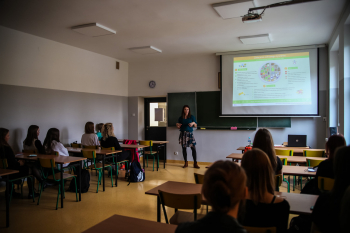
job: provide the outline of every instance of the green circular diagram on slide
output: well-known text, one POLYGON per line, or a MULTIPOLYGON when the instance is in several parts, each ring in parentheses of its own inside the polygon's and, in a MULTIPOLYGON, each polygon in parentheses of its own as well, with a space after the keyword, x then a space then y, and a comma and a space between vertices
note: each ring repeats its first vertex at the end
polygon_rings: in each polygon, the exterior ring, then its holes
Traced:
POLYGON ((277 82, 281 75, 281 69, 279 65, 273 62, 267 62, 269 63, 265 63, 261 68, 260 73, 261 78, 264 82, 271 83, 277 82))

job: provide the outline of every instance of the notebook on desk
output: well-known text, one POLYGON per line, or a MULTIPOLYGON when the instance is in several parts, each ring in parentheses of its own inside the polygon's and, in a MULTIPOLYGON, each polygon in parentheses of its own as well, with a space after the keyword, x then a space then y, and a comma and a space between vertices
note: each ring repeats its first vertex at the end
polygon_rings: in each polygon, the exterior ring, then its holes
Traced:
POLYGON ((307 135, 288 135, 288 147, 306 147, 307 145, 307 135))

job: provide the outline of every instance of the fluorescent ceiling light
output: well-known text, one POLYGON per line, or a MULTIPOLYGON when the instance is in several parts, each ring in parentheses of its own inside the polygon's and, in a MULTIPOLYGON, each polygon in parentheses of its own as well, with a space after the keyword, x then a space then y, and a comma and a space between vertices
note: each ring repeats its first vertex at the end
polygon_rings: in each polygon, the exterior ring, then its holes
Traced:
POLYGON ((213 4, 212 5, 212 6, 216 11, 223 19, 227 19, 239 17, 243 16, 247 12, 249 8, 251 8, 255 7, 253 0, 234 0, 236 1, 231 1, 213 4))
POLYGON ((134 52, 141 54, 147 54, 162 53, 162 50, 159 49, 152 46, 145 46, 141 47, 137 47, 131 48, 128 49, 134 52))
POLYGON ((247 36, 239 37, 239 38, 243 44, 255 44, 266 43, 270 43, 271 41, 269 34, 260 34, 262 35, 247 36))
POLYGON ((72 27, 72 31, 73 30, 81 34, 93 37, 116 34, 116 31, 115 31, 100 24, 96 23, 92 23, 88 24, 80 25, 72 27))

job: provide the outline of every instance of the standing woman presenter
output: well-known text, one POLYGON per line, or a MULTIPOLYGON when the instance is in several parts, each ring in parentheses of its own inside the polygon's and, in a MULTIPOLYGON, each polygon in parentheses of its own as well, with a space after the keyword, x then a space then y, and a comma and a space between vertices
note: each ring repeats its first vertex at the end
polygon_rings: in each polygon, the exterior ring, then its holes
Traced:
POLYGON ((195 118, 192 114, 191 116, 190 108, 188 105, 184 105, 182 111, 181 115, 178 120, 178 123, 175 125, 180 129, 179 142, 179 143, 182 147, 182 151, 185 162, 184 166, 182 167, 184 168, 188 167, 187 154, 187 147, 190 147, 192 151, 192 155, 194 163, 194 168, 200 168, 197 163, 197 161, 196 146, 195 148, 196 143, 195 139, 193 135, 193 127, 197 127, 197 123, 195 118))

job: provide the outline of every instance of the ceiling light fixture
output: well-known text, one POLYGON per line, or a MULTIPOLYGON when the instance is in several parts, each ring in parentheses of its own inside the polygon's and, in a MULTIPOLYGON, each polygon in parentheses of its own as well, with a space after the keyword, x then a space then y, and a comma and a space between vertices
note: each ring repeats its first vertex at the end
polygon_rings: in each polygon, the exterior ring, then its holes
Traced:
POLYGON ((269 34, 263 34, 259 35, 247 36, 239 37, 239 38, 243 44, 255 44, 266 43, 270 43, 271 41, 269 34))
POLYGON ((129 50, 130 50, 137 53, 145 55, 146 54, 162 53, 162 50, 159 49, 154 47, 155 46, 144 46, 142 47, 137 47, 129 48, 129 50))
POLYGON ((116 31, 102 25, 98 23, 90 23, 88 24, 74 26, 71 28, 72 30, 84 35, 94 37, 102 36, 107 35, 112 35, 116 34, 116 31))

